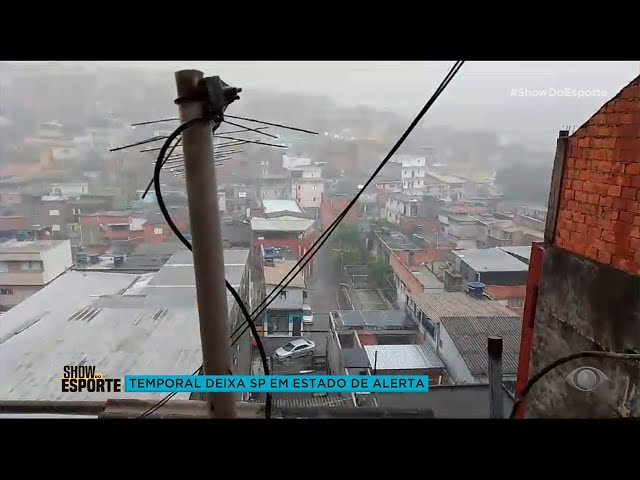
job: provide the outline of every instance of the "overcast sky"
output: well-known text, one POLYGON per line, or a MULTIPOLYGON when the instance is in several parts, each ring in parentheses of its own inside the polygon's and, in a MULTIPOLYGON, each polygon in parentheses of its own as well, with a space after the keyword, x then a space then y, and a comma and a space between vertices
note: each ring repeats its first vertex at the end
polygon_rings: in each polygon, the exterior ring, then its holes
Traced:
MULTIPOLYGON (((425 119, 431 123, 522 134, 529 132, 549 134, 566 125, 578 126, 588 119, 597 109, 631 80, 640 74, 640 61, 630 62, 491 62, 469 61, 463 67, 425 119), (547 89, 547 97, 512 96, 512 89, 529 89, 524 95, 540 93, 535 89, 547 89), (560 97, 558 93, 566 89, 584 90, 583 97, 560 97)), ((208 75, 220 75, 227 83, 250 90, 255 89, 326 95, 345 105, 365 105, 415 116, 454 62, 344 61, 260 61, 256 62, 236 61, 168 61, 164 62, 107 62, 118 65, 171 71, 186 68, 198 68, 208 75)))
MULTIPOLYGON (((580 124, 631 80, 640 74, 640 62, 490 62, 468 61, 429 113, 437 123, 455 123, 461 126, 502 130, 508 128, 558 129, 563 124, 580 124), (537 89, 548 89, 547 97, 512 96, 512 89, 528 89, 532 92, 537 89), (558 91, 568 89, 584 90, 584 98, 559 97, 558 91)), ((138 62, 139 66, 172 70, 184 68, 198 68, 208 75, 218 74, 228 83, 249 89, 254 88, 288 92, 328 95, 343 104, 352 105, 362 104, 410 115, 417 113, 451 67, 452 62, 407 62, 391 61, 369 62, 336 61, 318 62, 305 61, 217 62, 176 62, 138 62)))

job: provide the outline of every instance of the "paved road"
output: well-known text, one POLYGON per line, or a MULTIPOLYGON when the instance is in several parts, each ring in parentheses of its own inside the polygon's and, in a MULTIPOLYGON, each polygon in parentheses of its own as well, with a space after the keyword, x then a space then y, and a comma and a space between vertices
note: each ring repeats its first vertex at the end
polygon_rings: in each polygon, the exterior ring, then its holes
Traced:
MULTIPOLYGON (((313 325, 304 326, 306 330, 311 330, 311 339, 317 344, 317 352, 322 355, 326 354, 326 349, 330 319, 328 311, 339 309, 336 302, 338 287, 338 282, 336 278, 330 253, 322 248, 315 257, 313 275, 308 286, 308 297, 307 301, 314 313, 314 321, 313 325)), ((344 308, 343 301, 340 305, 344 308)))

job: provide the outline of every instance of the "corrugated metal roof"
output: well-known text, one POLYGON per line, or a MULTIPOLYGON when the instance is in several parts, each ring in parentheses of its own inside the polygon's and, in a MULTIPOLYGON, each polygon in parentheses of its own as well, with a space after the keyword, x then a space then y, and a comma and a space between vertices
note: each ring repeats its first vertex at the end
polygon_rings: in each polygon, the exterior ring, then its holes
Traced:
POLYGON ((273 213, 283 211, 289 211, 293 212, 302 213, 302 210, 298 204, 295 200, 279 199, 265 199, 261 201, 266 213, 273 213))
POLYGON ((378 370, 406 370, 427 369, 446 368, 431 345, 427 344, 413 345, 377 345, 363 346, 369 359, 370 364, 378 370), (377 351, 377 361, 375 359, 377 351))
POLYGON ((502 368, 505 375, 512 375, 517 373, 522 322, 518 316, 499 317, 491 316, 450 316, 442 316, 440 320, 471 372, 475 376, 483 376, 488 374, 487 336, 500 336, 503 341, 502 368))
POLYGON ((315 220, 289 216, 281 216, 283 217, 271 218, 261 218, 255 217, 251 219, 251 227, 253 231, 281 231, 304 232, 312 226, 315 220))
MULTIPOLYGON (((187 374, 192 372, 202 360, 195 292, 195 287, 183 288, 175 283, 185 279, 176 277, 175 272, 185 269, 193 269, 190 252, 184 251, 177 254, 154 277, 155 285, 146 284, 140 288, 137 295, 121 295, 140 279, 138 275, 130 274, 71 271, 61 276, 45 288, 3 315, 0 330, 0 398, 8 400, 103 400, 113 397, 113 393, 83 393, 61 392, 62 366, 83 364, 92 365, 107 378, 119 378, 131 374, 187 374)), ((225 250, 225 263, 247 261, 248 250, 225 250)), ((164 394, 122 392, 114 395, 120 398, 161 398, 164 394)), ((244 265, 230 263, 233 275, 239 269, 244 272, 244 265)), ((237 285, 242 280, 242 275, 228 280, 237 285)), ((175 397, 188 399, 189 393, 180 393, 175 397)))
POLYGON ((430 319, 436 322, 443 316, 485 316, 514 317, 519 319, 519 316, 505 306, 495 301, 486 298, 482 299, 478 299, 464 292, 447 292, 439 293, 426 293, 419 295, 407 294, 430 319))

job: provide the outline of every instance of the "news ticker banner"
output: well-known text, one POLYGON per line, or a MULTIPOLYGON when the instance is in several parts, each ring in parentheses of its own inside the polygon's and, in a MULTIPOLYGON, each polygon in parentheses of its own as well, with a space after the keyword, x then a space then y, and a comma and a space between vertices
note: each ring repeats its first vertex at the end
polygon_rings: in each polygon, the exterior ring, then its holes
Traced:
POLYGON ((198 375, 194 376, 184 375, 175 376, 171 375, 129 375, 124 378, 124 392, 153 392, 160 393, 183 392, 214 392, 281 393, 322 393, 376 392, 383 393, 428 392, 428 376, 423 375, 411 376, 387 376, 333 375, 329 376, 311 375, 261 376, 208 376, 198 375))

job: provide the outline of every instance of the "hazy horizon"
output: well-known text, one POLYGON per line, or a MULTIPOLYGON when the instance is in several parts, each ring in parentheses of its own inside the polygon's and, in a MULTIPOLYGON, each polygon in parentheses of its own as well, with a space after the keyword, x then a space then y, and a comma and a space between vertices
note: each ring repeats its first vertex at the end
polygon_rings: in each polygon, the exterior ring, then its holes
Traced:
MULTIPOLYGON (((640 73, 640 61, 588 62, 543 61, 537 62, 503 62, 469 61, 462 68, 459 73, 433 107, 428 118, 430 124, 470 129, 491 130, 509 136, 538 138, 544 140, 565 125, 579 126, 597 109, 640 73), (512 96, 512 89, 548 90, 547 96, 512 96), (591 96, 575 97, 559 96, 557 92, 568 88, 593 92, 591 96), (556 89, 556 95, 550 96, 551 89, 556 89)), ((343 106, 365 106, 411 116, 416 114, 441 81, 453 62, 347 61, 226 61, 216 62, 208 61, 116 62, 67 62, 63 63, 135 68, 170 72, 181 69, 193 68, 202 70, 206 75, 219 75, 229 83, 243 88, 295 94, 327 96, 343 106)))

